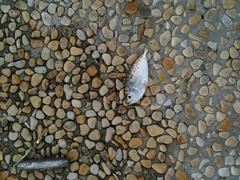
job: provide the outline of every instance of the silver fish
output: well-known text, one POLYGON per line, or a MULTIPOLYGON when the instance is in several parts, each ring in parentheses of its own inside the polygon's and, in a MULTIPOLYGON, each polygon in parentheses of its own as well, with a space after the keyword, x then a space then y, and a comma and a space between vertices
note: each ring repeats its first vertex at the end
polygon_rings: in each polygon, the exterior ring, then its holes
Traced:
POLYGON ((140 57, 139 57, 133 65, 130 76, 127 82, 126 89, 127 98, 127 102, 129 105, 137 102, 142 98, 145 92, 147 84, 148 84, 148 65, 147 54, 148 50, 146 48, 144 52, 140 57))
POLYGON ((18 169, 29 170, 46 170, 44 171, 51 169, 64 168, 69 166, 69 160, 65 158, 49 158, 45 159, 35 159, 23 161, 17 164, 16 166, 18 169))

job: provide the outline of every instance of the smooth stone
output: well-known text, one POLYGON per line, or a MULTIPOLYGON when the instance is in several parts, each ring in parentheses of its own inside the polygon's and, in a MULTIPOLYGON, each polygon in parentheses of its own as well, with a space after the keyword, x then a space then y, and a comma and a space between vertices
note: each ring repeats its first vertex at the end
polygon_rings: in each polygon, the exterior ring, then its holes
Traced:
POLYGON ((43 47, 41 54, 42 59, 47 60, 50 58, 50 49, 46 47, 43 47))
POLYGON ((14 141, 18 138, 18 132, 9 132, 8 136, 9 140, 14 141))
POLYGON ((11 116, 16 116, 18 112, 18 109, 16 105, 14 104, 12 105, 8 108, 7 113, 11 116))
POLYGON ((233 136, 229 137, 227 140, 226 138, 225 145, 231 148, 235 148, 238 144, 238 141, 236 137, 233 136))
POLYGON ((208 166, 205 168, 204 175, 208 177, 213 177, 215 173, 215 168, 212 166, 208 166))
POLYGON ((157 125, 149 125, 151 126, 147 126, 147 130, 149 134, 149 135, 155 137, 153 136, 158 136, 164 133, 164 129, 160 127, 157 125))
POLYGON ((96 164, 92 164, 90 167, 90 172, 95 175, 97 175, 99 171, 99 166, 96 164))
POLYGON ((240 101, 238 100, 233 103, 233 107, 236 113, 240 114, 240 101))
POLYGON ((32 136, 30 132, 27 128, 23 128, 21 132, 21 136, 25 139, 23 140, 30 141, 32 140, 32 136))
POLYGON ((188 58, 193 56, 193 48, 192 47, 188 47, 183 50, 183 54, 185 57, 189 57, 188 58))
POLYGON ((218 169, 218 173, 220 176, 221 177, 229 177, 230 173, 230 171, 228 167, 224 167, 226 168, 222 168, 218 169))
POLYGON ((41 13, 42 17, 43 23, 48 26, 50 26, 52 23, 52 16, 50 15, 46 12, 43 12, 41 13))
POLYGON ((107 39, 112 39, 113 37, 113 33, 109 28, 105 26, 105 27, 102 28, 102 32, 104 37, 107 39))
POLYGON ((71 23, 71 18, 70 20, 67 16, 63 16, 61 19, 61 24, 65 26, 69 26, 71 23))
POLYGON ((166 100, 166 96, 163 94, 157 94, 156 96, 156 100, 158 104, 162 105, 165 101, 166 100))
POLYGON ((160 43, 162 46, 166 46, 171 39, 171 32, 170 31, 166 31, 161 34, 159 40, 160 38, 160 43))
POLYGON ((84 32, 85 31, 83 31, 80 29, 78 29, 76 33, 77 33, 77 37, 81 40, 83 41, 86 40, 86 36, 84 32))
POLYGON ((237 3, 237 1, 235 0, 222 0, 222 4, 225 10, 226 9, 231 9, 235 7, 237 3))

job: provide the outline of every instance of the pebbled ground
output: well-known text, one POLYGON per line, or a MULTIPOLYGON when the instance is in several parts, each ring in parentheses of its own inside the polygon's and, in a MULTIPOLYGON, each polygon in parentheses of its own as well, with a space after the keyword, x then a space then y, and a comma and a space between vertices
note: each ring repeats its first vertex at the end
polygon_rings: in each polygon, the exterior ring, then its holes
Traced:
POLYGON ((156 0, 131 1, 117 0, 82 0, 47 1, 42 0, 12 1, 0 0, 0 134, 0 179, 86 179, 90 180, 101 179, 175 179, 179 180, 194 179, 222 179, 237 180, 240 176, 240 124, 238 115, 240 114, 240 81, 239 77, 240 63, 239 57, 240 41, 240 3, 236 0, 206 0, 202 1, 156 0), (151 84, 147 89, 143 98, 139 103, 129 106, 125 102, 125 80, 134 62, 143 52, 144 47, 149 49, 148 58, 151 84), (35 148, 27 155, 27 159, 49 157, 67 157, 71 162, 69 168, 44 172, 40 171, 29 172, 17 170, 14 166, 27 153, 31 147, 35 148))

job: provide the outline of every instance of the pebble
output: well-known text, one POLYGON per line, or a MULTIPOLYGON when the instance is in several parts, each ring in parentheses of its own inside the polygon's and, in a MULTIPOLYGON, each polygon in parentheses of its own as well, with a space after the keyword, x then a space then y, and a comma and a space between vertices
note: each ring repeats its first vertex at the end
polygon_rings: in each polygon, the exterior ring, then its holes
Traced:
POLYGON ((150 136, 154 136, 152 137, 158 136, 164 133, 164 129, 160 127, 157 125, 149 125, 151 126, 147 126, 147 130, 150 136))
POLYGON ((210 42, 207 43, 210 48, 215 51, 217 50, 217 44, 218 46, 217 42, 208 41, 210 42))
POLYGON ((42 12, 41 14, 43 22, 45 25, 50 26, 52 23, 52 16, 50 15, 46 12, 42 12))
POLYGON ((167 170, 167 165, 164 163, 155 163, 151 165, 153 166, 152 167, 157 173, 162 174, 166 172, 167 170))
POLYGON ((102 28, 102 32, 104 37, 107 39, 112 39, 113 37, 113 33, 109 28, 105 26, 105 27, 102 28))
POLYGON ((238 101, 236 101, 233 103, 233 107, 236 113, 240 114, 240 101, 236 100, 238 101))
POLYGON ((46 47, 43 47, 41 54, 42 59, 47 60, 50 58, 50 49, 46 47))
POLYGON ((153 120, 157 121, 161 121, 162 119, 162 113, 158 111, 154 111, 152 114, 152 116, 151 116, 153 120))
POLYGON ((7 113, 11 116, 16 116, 18 112, 18 109, 16 105, 14 104, 12 105, 8 108, 7 113))
POLYGON ((165 101, 166 100, 166 96, 163 94, 157 94, 156 96, 156 100, 158 104, 162 105, 165 101))
POLYGON ((139 7, 138 2, 130 2, 126 4, 124 10, 127 14, 131 15, 136 13, 139 7))
POLYGON ((39 67, 35 67, 34 70, 36 73, 43 74, 47 73, 47 68, 43 66, 37 66, 39 67))
POLYGON ((173 138, 171 136, 167 135, 163 135, 157 138, 157 142, 159 142, 165 144, 171 144, 173 142, 173 138))
POLYGON ((81 164, 79 167, 79 174, 82 175, 87 175, 89 171, 90 168, 89 167, 87 164, 81 164))
POLYGON ((40 108, 41 106, 41 98, 37 96, 31 96, 30 99, 30 101, 34 108, 40 108))
POLYGON ((188 58, 192 57, 193 55, 193 51, 192 47, 188 47, 183 50, 183 55, 188 58))
POLYGON ((136 133, 139 132, 140 128, 140 124, 139 121, 133 121, 129 127, 129 131, 132 133, 136 133))
POLYGON ((222 0, 222 4, 225 9, 233 9, 231 8, 235 7, 236 3, 237 4, 236 0, 222 0))
POLYGON ((74 56, 78 56, 82 54, 83 53, 83 49, 76 47, 71 47, 70 50, 70 54, 74 56))
POLYGON ((77 33, 77 37, 81 40, 83 41, 86 40, 86 36, 84 32, 85 31, 83 31, 80 29, 79 29, 75 32, 77 33))
POLYGON ((26 2, 25 2, 21 0, 19 2, 18 0, 15 4, 15 7, 21 10, 27 10, 27 6, 26 2))
POLYGON ((9 140, 14 141, 18 138, 18 133, 16 132, 9 132, 9 140))
POLYGON ((215 173, 215 168, 212 166, 208 166, 205 168, 204 175, 208 177, 213 177, 215 173))
POLYGON ((197 134, 197 127, 195 125, 191 125, 188 127, 188 131, 191 136, 196 136, 197 134))
POLYGON ((233 23, 232 22, 231 18, 229 16, 225 15, 223 15, 221 21, 222 19, 222 21, 226 28, 227 27, 232 26, 233 23))
POLYGON ((225 165, 234 165, 234 161, 235 161, 233 157, 231 156, 226 156, 225 159, 225 165))
POLYGON ((77 179, 78 175, 78 174, 73 172, 69 172, 67 176, 67 179, 69 180, 73 179, 77 179))
POLYGON ((163 32, 160 36, 160 43, 162 46, 166 46, 171 39, 171 35, 170 31, 167 31, 163 32))
POLYGON ((173 94, 176 90, 175 86, 172 84, 168 84, 164 86, 164 90, 169 94, 173 94))
POLYGON ((179 180, 187 180, 188 178, 188 176, 185 171, 178 169, 176 172, 176 179, 179 180))
POLYGON ((21 132, 21 136, 25 139, 23 140, 30 141, 32 140, 32 135, 31 135, 29 130, 27 128, 23 128, 21 132))
POLYGON ((121 57, 119 56, 114 56, 112 60, 112 65, 115 66, 123 64, 125 60, 121 57))
POLYGON ((222 168, 218 169, 218 173, 220 176, 221 177, 228 177, 230 175, 230 171, 228 167, 224 167, 226 168, 222 168))
POLYGON ((89 135, 89 139, 93 140, 94 141, 98 141, 100 138, 100 133, 98 129, 94 129, 96 130, 91 131, 89 135))
POLYGON ((47 105, 44 105, 42 109, 45 114, 50 117, 54 115, 55 113, 53 108, 47 105))
POLYGON ((99 166, 96 164, 94 164, 90 166, 90 172, 95 175, 97 175, 99 171, 99 166))
POLYGON ((236 137, 233 136, 229 137, 227 140, 226 138, 225 145, 231 148, 233 148, 237 146, 238 144, 238 139, 237 141, 236 137))
POLYGON ((175 112, 171 109, 168 108, 166 111, 166 117, 167 119, 171 119, 175 116, 175 112))
POLYGON ((107 127, 105 139, 106 142, 110 142, 112 139, 113 134, 115 133, 115 129, 111 127, 109 127, 108 129, 107 127))
POLYGON ((216 63, 214 63, 213 68, 213 75, 216 76, 217 76, 222 67, 222 66, 216 63))
POLYGON ((71 24, 71 20, 66 16, 63 16, 61 19, 61 24, 65 26, 69 26, 71 24))
MULTIPOLYGON (((19 153, 10 152, 7 146, 0 151, 0 159, 3 169, 20 159, 23 151, 23 140, 28 147, 33 139, 38 139, 47 126, 48 133, 43 137, 43 145, 56 144, 52 147, 42 148, 41 155, 51 156, 63 153, 72 163, 65 179, 77 179, 83 176, 87 179, 116 179, 120 177, 131 179, 146 178, 150 171, 158 179, 197 179, 221 177, 227 178, 240 176, 240 160, 237 156, 240 137, 236 135, 232 128, 240 126, 233 117, 240 112, 238 71, 240 70, 239 55, 240 41, 234 39, 239 29, 237 6, 237 0, 203 1, 199 12, 197 0, 189 0, 185 6, 174 1, 159 2, 158 0, 131 1, 115 0, 93 1, 84 0, 80 3, 76 1, 49 2, 28 0, 28 1, 19 0, 14 4, 0 4, 1 13, 0 50, 2 56, 0 60, 1 73, 0 78, 0 109, 8 113, 1 118, 0 133, 8 132, 4 141, 12 140, 19 153), (145 47, 149 49, 149 58, 150 78, 153 82, 159 78, 161 82, 148 87, 141 102, 132 106, 126 106, 124 94, 125 80, 129 72, 128 65, 133 64, 138 55, 129 50, 141 49, 145 47), (187 96, 178 93, 182 78, 187 81, 186 86, 187 96), (191 169, 182 169, 186 160, 190 163, 191 169), (214 158, 202 159, 206 153, 214 158), (128 169, 125 174, 115 168, 128 169), (88 152, 97 149, 96 154, 88 152), (192 168, 198 169, 201 171, 191 171, 192 168), (175 167, 168 167, 168 162, 175 167), (228 154, 223 150, 230 149, 228 154), (179 54, 178 48, 183 49, 179 54), (172 153, 171 146, 175 148, 172 153), (208 48, 203 50, 203 45, 208 48), (10 17, 11 22, 7 23, 10 17)), ((38 170, 28 174, 23 171, 20 175, 22 179, 44 178, 44 174, 38 170)), ((7 177, 17 173, 4 170, 0 176, 7 177)), ((50 175, 46 175, 44 179, 51 179, 50 175)))
POLYGON ((129 147, 134 149, 140 147, 142 144, 143 143, 141 139, 139 138, 132 138, 129 143, 129 147))
POLYGON ((204 147, 205 142, 204 141, 202 138, 198 137, 196 137, 196 142, 199 147, 204 147))
POLYGON ((151 12, 152 16, 157 17, 157 18, 161 17, 162 13, 159 9, 153 9, 151 12))
POLYGON ((63 128, 67 131, 74 132, 77 128, 74 122, 72 121, 66 121, 68 122, 64 123, 63 128))

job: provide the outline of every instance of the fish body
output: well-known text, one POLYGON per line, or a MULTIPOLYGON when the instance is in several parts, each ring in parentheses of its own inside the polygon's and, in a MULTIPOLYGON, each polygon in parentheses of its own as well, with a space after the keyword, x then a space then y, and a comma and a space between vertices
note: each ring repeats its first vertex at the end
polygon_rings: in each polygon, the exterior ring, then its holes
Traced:
POLYGON ((34 159, 20 162, 15 166, 19 169, 28 170, 47 170, 51 169, 64 168, 69 166, 69 160, 65 158, 49 158, 45 159, 34 159))
POLYGON ((149 77, 148 70, 147 49, 145 49, 144 53, 139 57, 133 65, 130 76, 127 82, 126 90, 127 98, 127 102, 128 104, 132 104, 138 102, 143 96, 145 92, 147 84, 148 84, 148 75, 149 77))

